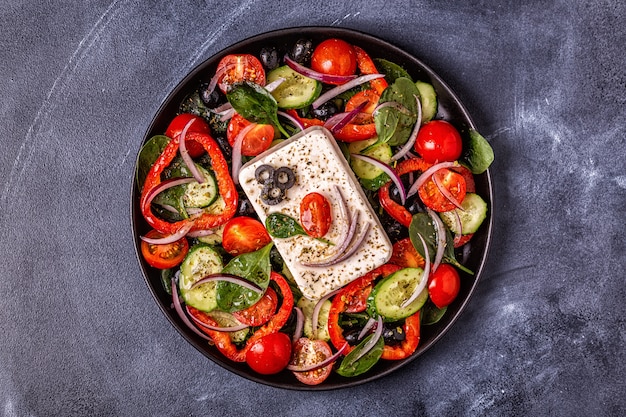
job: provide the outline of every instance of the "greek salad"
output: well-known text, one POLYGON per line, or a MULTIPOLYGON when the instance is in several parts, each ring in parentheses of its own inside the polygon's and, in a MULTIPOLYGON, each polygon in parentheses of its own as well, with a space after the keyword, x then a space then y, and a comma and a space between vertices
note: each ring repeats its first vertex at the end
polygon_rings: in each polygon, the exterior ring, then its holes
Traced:
POLYGON ((488 216, 489 201, 476 190, 475 176, 486 171, 495 157, 489 143, 475 130, 462 130, 438 112, 438 93, 428 80, 413 78, 408 69, 338 37, 316 41, 304 37, 285 48, 269 45, 253 53, 228 53, 180 104, 165 130, 145 141, 137 159, 136 176, 140 211, 147 230, 141 234, 140 255, 150 269, 158 270, 164 287, 181 322, 232 362, 244 363, 261 376, 281 373, 305 385, 323 384, 332 374, 348 379, 371 372, 380 362, 407 359, 417 351, 421 329, 439 322, 459 294, 463 278, 474 273, 464 262, 473 237, 488 216))

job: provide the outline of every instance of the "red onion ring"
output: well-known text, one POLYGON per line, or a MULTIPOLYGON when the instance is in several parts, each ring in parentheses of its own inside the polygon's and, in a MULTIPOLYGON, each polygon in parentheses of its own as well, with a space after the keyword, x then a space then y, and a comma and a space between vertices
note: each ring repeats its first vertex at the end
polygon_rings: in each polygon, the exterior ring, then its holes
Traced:
POLYGON ((278 111, 277 114, 287 119, 296 127, 301 131, 305 129, 304 125, 301 122, 301 121, 295 118, 287 113, 282 111, 278 111))
POLYGON ((205 229, 203 230, 199 230, 192 232, 187 233, 187 236, 191 238, 202 237, 210 236, 216 234, 215 230, 209 229, 205 229))
POLYGON ((452 212, 454 213, 454 217, 456 229, 458 232, 455 233, 454 240, 454 244, 458 244, 463 235, 462 233, 463 231, 462 224, 459 213, 455 210, 452 212))
POLYGON ((316 304, 313 310, 312 317, 312 334, 314 339, 317 339, 319 314, 322 306, 327 300, 338 293, 342 288, 335 290, 321 298, 316 304))
POLYGON ((175 242, 179 240, 185 236, 191 229, 194 225, 193 221, 188 222, 177 231, 170 235, 159 238, 151 238, 144 236, 140 236, 141 240, 149 244, 157 244, 155 245, 163 244, 167 244, 175 242))
POLYGON ((420 100, 418 96, 414 95, 416 101, 418 113, 416 123, 407 141, 403 146, 396 154, 392 156, 392 161, 396 161, 401 158, 408 154, 413 147, 415 143, 421 126, 422 114, 422 109, 420 100))
POLYGON ((186 326, 196 334, 202 338, 212 344, 213 342, 212 338, 200 331, 189 319, 183 310, 180 300, 177 287, 176 279, 171 279, 171 285, 173 304, 174 308, 180 318, 186 326))
POLYGON ((205 180, 204 176, 198 169, 188 152, 186 145, 186 135, 189 128, 194 123, 196 119, 192 118, 185 126, 180 135, 179 142, 179 152, 183 160, 187 166, 193 176, 199 184, 203 184, 205 180))
POLYGON ((324 267, 333 265, 339 262, 338 260, 349 245, 353 238, 355 234, 357 226, 359 214, 359 211, 356 211, 351 217, 349 223, 350 225, 346 237, 340 244, 337 248, 335 252, 329 257, 319 262, 301 262, 302 265, 309 267, 324 267))
POLYGON ((461 165, 456 161, 452 162, 443 162, 435 164, 420 175, 416 181, 410 188, 407 193, 407 197, 410 197, 415 194, 422 185, 436 172, 440 169, 445 168, 451 168, 458 167, 461 165))
POLYGON ((441 182, 440 175, 439 177, 439 172, 435 172, 432 176, 433 181, 436 186, 446 199, 452 203, 456 207, 462 211, 465 211, 461 204, 449 191, 441 182))
POLYGON ((242 147, 243 141, 248 132, 255 128, 256 124, 252 122, 251 124, 242 129, 236 137, 233 144, 232 153, 232 177, 233 181, 236 185, 239 184, 239 180, 238 175, 240 170, 242 166, 242 147))
POLYGON ((216 72, 215 74, 211 79, 207 88, 207 93, 205 94, 211 94, 214 90, 219 80, 223 74, 232 69, 236 67, 236 64, 229 64, 231 65, 227 65, 223 68, 217 71, 216 72))
POLYGON ((345 252, 338 258, 333 263, 338 263, 348 258, 354 254, 358 249, 361 245, 365 239, 369 231, 370 227, 370 223, 366 223, 363 229, 359 235, 354 240, 352 247, 345 252))
POLYGON ((243 330, 250 326, 243 324, 232 326, 222 327, 224 326, 214 326, 203 322, 188 312, 190 307, 186 306, 186 310, 194 323, 200 326, 211 330, 223 332, 234 332, 238 331, 243 330))
POLYGON ((286 80, 285 78, 281 77, 278 78, 264 87, 267 91, 271 93, 272 92, 286 80))
POLYGON ((442 261, 446 246, 446 236, 445 227, 442 220, 440 218, 437 213, 427 207, 427 212, 435 224, 437 241, 437 248, 434 261, 431 268, 433 273, 435 272, 442 261))
POLYGON ((302 311, 299 307, 294 307, 294 309, 296 313, 296 321, 294 333, 292 339, 292 343, 294 343, 302 336, 304 325, 304 315, 302 311))
POLYGON ((422 244, 424 249, 424 253, 425 267, 419 284, 417 285, 412 294, 406 301, 401 304, 401 307, 404 308, 411 304, 420 294, 423 291, 427 284, 428 278, 430 274, 431 266, 430 255, 425 241, 421 234, 418 233, 418 236, 422 244))
POLYGON ((377 320, 372 317, 370 317, 359 334, 357 339, 360 340, 372 329, 377 322, 377 320))
POLYGON ((406 190, 402 181, 400 177, 391 166, 377 159, 367 155, 355 154, 351 154, 351 157, 362 160, 366 162, 370 163, 375 166, 384 171, 391 179, 396 186, 400 194, 401 203, 403 206, 406 202, 407 195, 406 190))
POLYGON ((333 363, 342 355, 344 351, 348 346, 347 342, 346 344, 334 354, 330 356, 324 360, 318 363, 312 364, 307 366, 303 365, 296 365, 288 364, 286 368, 291 371, 296 372, 304 372, 311 371, 325 367, 333 363))
POLYGON ((369 74, 367 75, 363 75, 352 80, 342 85, 335 87, 320 95, 312 104, 312 108, 317 108, 322 104, 340 94, 354 87, 373 80, 375 79, 382 78, 386 75, 382 74, 369 74))
POLYGON ((213 281, 223 281, 232 283, 253 291, 258 293, 262 293, 265 291, 261 287, 254 283, 236 275, 231 274, 219 273, 214 274, 210 274, 199 280, 194 283, 191 287, 191 289, 196 288, 201 285, 213 281))
POLYGON ((376 328, 372 338, 364 345, 362 350, 350 361, 350 364, 353 364, 364 356, 375 346, 378 341, 382 336, 383 330, 383 324, 382 317, 378 315, 376 322, 376 328))
POLYGON ((226 121, 232 118, 236 112, 234 109, 235 108, 232 108, 225 111, 221 114, 220 121, 226 121))
POLYGON ((285 55, 284 60, 287 65, 294 71, 304 76, 324 83, 333 84, 342 84, 350 81, 356 78, 356 75, 349 75, 345 76, 337 75, 326 74, 315 71, 298 63, 292 59, 287 55, 285 55))
POLYGON ((373 112, 372 111, 372 115, 376 115, 377 112, 382 109, 388 107, 390 107, 406 115, 412 115, 411 111, 400 103, 396 101, 387 101, 376 106, 373 112))
POLYGON ((324 127, 328 129, 333 133, 337 132, 355 118, 369 103, 367 100, 362 103, 349 112, 344 112, 334 115, 325 122, 324 127))

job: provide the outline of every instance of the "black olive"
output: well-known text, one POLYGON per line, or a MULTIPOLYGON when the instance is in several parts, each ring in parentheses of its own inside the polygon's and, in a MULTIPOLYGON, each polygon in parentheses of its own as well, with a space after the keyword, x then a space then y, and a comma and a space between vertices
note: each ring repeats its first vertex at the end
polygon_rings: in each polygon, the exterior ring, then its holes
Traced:
POLYGON ((273 182, 276 187, 282 190, 286 190, 292 187, 295 183, 295 175, 292 169, 285 167, 280 167, 274 171, 274 180, 273 182))
POLYGON ((289 54, 290 58, 299 63, 305 65, 310 60, 313 53, 313 44, 312 40, 308 39, 299 39, 294 45, 291 50, 289 54))
POLYGON ((262 63, 268 70, 272 70, 278 67, 280 63, 280 59, 279 57, 278 50, 274 47, 263 47, 260 52, 260 59, 262 63))
POLYGON ((327 101, 318 107, 311 110, 312 115, 317 118, 322 120, 326 120, 332 116, 338 113, 338 108, 336 104, 332 101, 327 101))
POLYGON ((250 201, 245 194, 241 193, 239 193, 239 202, 238 206, 237 215, 244 216, 253 216, 256 214, 255 210, 250 201))
POLYGON ((404 226, 390 216, 386 212, 380 216, 381 223, 387 234, 392 243, 394 243, 408 236, 408 228, 404 226))
POLYGON ((232 148, 229 143, 227 139, 223 136, 222 135, 218 135, 214 137, 215 140, 218 144, 224 156, 227 160, 230 160, 232 156, 232 148))
POLYGON ((272 166, 265 164, 258 167, 255 171, 255 179, 260 183, 264 185, 268 184, 274 181, 275 170, 272 166))
POLYGON ((425 212, 425 209, 419 198, 415 197, 408 200, 406 205, 405 206, 408 211, 412 214, 416 214, 418 213, 425 212))
POLYGON ((278 204, 283 201, 286 195, 286 191, 274 186, 272 182, 271 184, 266 184, 262 189, 260 197, 262 201, 266 204, 270 205, 274 205, 278 204))
POLYGON ((390 344, 390 345, 399 343, 405 340, 406 336, 403 327, 399 324, 394 325, 393 323, 384 326, 383 335, 386 344, 390 344))
POLYGON ((209 90, 209 83, 203 83, 200 87, 198 92, 200 97, 202 101, 206 106, 210 108, 214 108, 218 106, 221 100, 220 93, 218 89, 209 90))
POLYGON ((361 329, 349 329, 351 330, 346 330, 344 333, 344 337, 347 342, 351 345, 355 345, 359 343, 358 337, 360 333, 361 329))

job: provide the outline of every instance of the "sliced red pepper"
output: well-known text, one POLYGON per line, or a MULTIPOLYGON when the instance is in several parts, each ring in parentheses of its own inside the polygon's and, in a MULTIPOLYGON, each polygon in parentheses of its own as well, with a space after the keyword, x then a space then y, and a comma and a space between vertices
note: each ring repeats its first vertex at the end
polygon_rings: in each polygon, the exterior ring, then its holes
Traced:
MULTIPOLYGON (((353 281, 346 286, 337 294, 333 298, 329 312, 328 325, 328 329, 331 342, 336 349, 340 349, 348 343, 343 335, 343 330, 339 324, 339 318, 340 314, 346 311, 350 302, 361 293, 367 291, 367 287, 372 287, 375 280, 381 276, 385 277, 402 268, 392 264, 385 264, 373 270, 359 278, 353 281)), ((343 354, 347 354, 354 348, 348 345, 343 354)))
POLYGON ((391 346, 389 345, 385 345, 381 358, 387 360, 399 360, 407 358, 414 353, 419 343, 420 337, 420 313, 419 311, 405 319, 403 327, 405 337, 403 341, 399 344, 391 346))
MULTIPOLYGON (((200 329, 212 338, 218 350, 229 359, 236 362, 245 362, 247 352, 254 343, 261 338, 269 334, 278 332, 285 324, 289 318, 293 309, 294 301, 292 291, 284 277, 276 272, 272 271, 270 277, 278 286, 283 298, 281 306, 276 314, 264 325, 255 331, 253 335, 247 340, 245 345, 240 349, 232 342, 229 333, 217 331, 201 327, 200 329)), ((189 306, 187 311, 202 322, 216 327, 217 323, 205 313, 189 306)))
POLYGON ((161 183, 161 173, 170 164, 177 154, 179 147, 179 136, 173 137, 151 168, 142 189, 140 204, 142 213, 148 224, 155 229, 164 234, 172 234, 179 230, 190 222, 194 222, 190 231, 211 229, 225 223, 236 214, 238 203, 238 193, 229 172, 229 167, 218 145, 208 133, 200 132, 191 132, 186 135, 187 140, 192 140, 200 144, 207 152, 211 160, 211 165, 216 177, 220 195, 226 204, 221 212, 216 214, 205 212, 198 217, 185 219, 174 223, 170 223, 156 216, 152 211, 151 207, 146 198, 152 189, 161 183))
MULTIPOLYGON (((379 73, 373 61, 369 55, 362 49, 357 46, 353 46, 356 53, 357 63, 358 68, 361 73, 366 75, 371 74, 375 74, 379 73)), ((370 81, 370 85, 377 91, 379 95, 389 86, 387 82, 384 78, 381 78, 370 81)))
MULTIPOLYGON (((379 189, 379 199, 382 207, 386 210, 388 214, 404 226, 409 227, 412 219, 412 215, 405 207, 391 199, 389 191, 391 183, 390 181, 379 189)), ((424 172, 433 165, 420 158, 412 158, 401 161, 396 167, 395 170, 398 175, 402 175, 415 171, 424 172)))
MULTIPOLYGON (((372 122, 371 115, 365 113, 361 115, 357 115, 353 120, 358 123, 350 123, 332 134, 336 139, 345 142, 351 142, 373 138, 376 134, 376 128, 375 123, 372 122)), ((322 126, 325 124, 322 120, 314 118, 304 118, 299 116, 295 110, 287 110, 287 113, 301 122, 305 128, 312 126, 322 126)))

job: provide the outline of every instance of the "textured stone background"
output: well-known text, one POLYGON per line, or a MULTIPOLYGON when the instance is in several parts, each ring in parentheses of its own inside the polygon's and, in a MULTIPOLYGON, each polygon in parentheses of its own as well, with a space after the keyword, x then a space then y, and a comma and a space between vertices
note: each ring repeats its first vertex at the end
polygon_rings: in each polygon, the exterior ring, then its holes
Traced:
POLYGON ((320 1, 145 2, 88 0, 72 4, 8 1, 0 9, 0 117, 2 133, 0 160, 1 275, 0 284, 0 410, 1 416, 140 415, 354 415, 439 416, 519 415, 616 416, 626 414, 625 296, 626 266, 626 110, 625 4, 619 0, 577 1, 345 1, 331 7, 320 1), (451 330, 430 351, 403 369, 374 383, 328 393, 286 391, 249 382, 210 362, 178 334, 158 309, 141 276, 130 233, 129 194, 134 162, 144 132, 164 97, 193 67, 231 43, 268 30, 305 25, 350 27, 383 38, 422 59, 456 91, 495 150, 495 233, 486 271, 466 310, 451 330))

